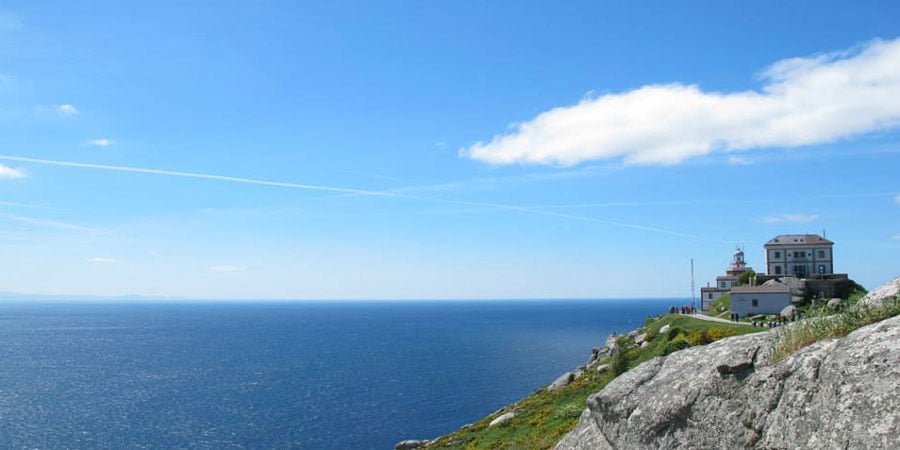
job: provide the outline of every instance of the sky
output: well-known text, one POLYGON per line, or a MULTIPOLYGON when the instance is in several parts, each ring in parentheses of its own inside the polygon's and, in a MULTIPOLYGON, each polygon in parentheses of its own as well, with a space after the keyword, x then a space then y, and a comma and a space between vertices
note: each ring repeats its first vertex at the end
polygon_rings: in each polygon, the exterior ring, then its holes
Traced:
POLYGON ((326 2, 254 1, 71 2, 14 0, 0 4, 0 291, 26 294, 171 297, 205 299, 465 299, 690 297, 693 259, 697 289, 724 272, 735 246, 744 247, 748 264, 763 272, 763 243, 781 233, 823 233, 834 242, 835 268, 871 289, 900 273, 900 2, 508 2, 440 1, 326 2))

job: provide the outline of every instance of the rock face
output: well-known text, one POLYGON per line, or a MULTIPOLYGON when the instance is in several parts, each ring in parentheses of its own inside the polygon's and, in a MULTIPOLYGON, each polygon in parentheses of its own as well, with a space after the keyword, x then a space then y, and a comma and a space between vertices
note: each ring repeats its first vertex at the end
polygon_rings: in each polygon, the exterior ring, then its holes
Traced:
MULTIPOLYGON (((803 349, 776 365, 769 354, 778 336, 777 332, 760 333, 727 339, 705 346, 688 349, 646 362, 622 375, 590 398, 577 427, 557 445, 556 449, 672 448, 844 449, 849 448, 880 449, 895 448, 900 439, 900 316, 858 329, 844 338, 821 341, 803 349)), ((887 288, 876 290, 864 301, 873 304, 900 291, 899 277, 887 288)))

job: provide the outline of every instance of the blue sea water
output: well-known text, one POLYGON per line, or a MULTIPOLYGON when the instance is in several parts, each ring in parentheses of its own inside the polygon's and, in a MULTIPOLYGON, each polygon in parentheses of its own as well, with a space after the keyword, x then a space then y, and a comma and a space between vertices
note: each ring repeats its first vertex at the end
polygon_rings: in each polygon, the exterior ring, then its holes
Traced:
POLYGON ((602 343, 609 333, 628 331, 641 324, 646 316, 664 312, 673 300, 536 301, 212 303, 0 303, 0 448, 217 448, 389 449, 401 439, 435 437, 474 421, 526 395, 588 359, 591 347, 602 343))

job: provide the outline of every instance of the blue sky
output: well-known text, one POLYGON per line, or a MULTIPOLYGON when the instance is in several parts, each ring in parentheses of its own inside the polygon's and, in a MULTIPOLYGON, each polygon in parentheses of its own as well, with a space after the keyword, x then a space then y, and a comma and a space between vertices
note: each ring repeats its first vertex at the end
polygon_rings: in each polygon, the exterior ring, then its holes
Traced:
POLYGON ((43 294, 138 295, 202 298, 283 299, 571 298, 689 296, 689 260, 695 260, 698 287, 722 272, 736 243, 744 245, 750 265, 763 269, 762 243, 780 233, 822 233, 835 241, 835 266, 870 288, 898 275, 900 242, 900 3, 758 2, 748 5, 729 2, 246 2, 9 2, 0 9, 0 291, 43 294))

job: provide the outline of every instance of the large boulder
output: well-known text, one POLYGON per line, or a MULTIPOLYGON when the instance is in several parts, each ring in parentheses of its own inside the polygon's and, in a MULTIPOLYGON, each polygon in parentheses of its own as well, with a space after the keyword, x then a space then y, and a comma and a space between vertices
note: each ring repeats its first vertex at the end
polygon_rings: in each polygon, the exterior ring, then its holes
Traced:
POLYGON ((881 306, 886 300, 895 299, 900 295, 900 276, 883 285, 870 292, 860 300, 860 303, 871 306, 881 306))
MULTIPOLYGON (((650 360, 618 377, 589 399, 588 406, 575 430, 564 438, 556 448, 565 450, 627 448, 690 448, 893 449, 900 440, 900 315, 859 329, 842 338, 823 340, 801 349, 777 364, 770 355, 782 332, 757 333, 725 339, 706 346, 692 348, 650 360)), ((898 293, 900 289, 884 289, 867 302, 878 302, 898 293)), ((783 328, 802 326, 802 321, 783 328)))
POLYGON ((552 392, 560 390, 567 386, 576 379, 576 373, 572 372, 566 372, 558 377, 556 380, 547 387, 547 391, 552 392))
POLYGON ((405 440, 396 444, 394 448, 396 450, 413 450, 425 445, 429 442, 425 440, 405 440))
POLYGON ((515 412, 509 412, 504 414, 503 414, 498 417, 494 419, 489 423, 489 427, 493 427, 496 426, 501 425, 509 421, 515 417, 515 412))
POLYGON ((838 310, 842 308, 843 306, 843 300, 839 298, 833 298, 827 301, 827 307, 833 310, 838 310))
POLYGON ((784 308, 780 311, 780 316, 786 319, 791 319, 795 318, 796 315, 798 310, 797 309, 794 305, 789 305, 784 308))

